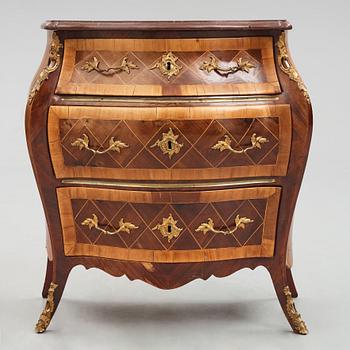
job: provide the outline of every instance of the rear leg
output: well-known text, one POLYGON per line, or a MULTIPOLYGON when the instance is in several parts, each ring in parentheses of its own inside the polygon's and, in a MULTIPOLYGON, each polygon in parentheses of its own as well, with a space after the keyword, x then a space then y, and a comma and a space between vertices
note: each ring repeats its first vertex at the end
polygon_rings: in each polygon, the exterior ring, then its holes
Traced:
POLYGON ((296 288, 295 285, 292 273, 290 268, 286 267, 286 269, 287 283, 290 289, 291 294, 293 298, 297 298, 298 297, 298 293, 296 288))
POLYGON ((47 260, 47 265, 45 279, 43 288, 42 292, 42 296, 43 298, 47 298, 48 297, 48 293, 51 281, 52 281, 53 267, 53 262, 48 259, 47 260))

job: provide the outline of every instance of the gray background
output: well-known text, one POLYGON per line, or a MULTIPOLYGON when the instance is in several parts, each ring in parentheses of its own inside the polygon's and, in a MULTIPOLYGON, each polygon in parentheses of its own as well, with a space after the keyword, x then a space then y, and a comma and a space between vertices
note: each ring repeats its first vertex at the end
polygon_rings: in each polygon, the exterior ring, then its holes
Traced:
POLYGON ((1 223, 0 262, 0 349, 41 349, 215 349, 350 349, 349 257, 349 191, 347 181, 349 177, 349 115, 347 107, 349 98, 349 2, 345 1, 205 1, 173 0, 155 1, 65 1, 12 1, 1 2, 0 13, 2 35, 0 47, 1 131, 0 144, 1 190, 0 203, 1 223), (32 329, 44 304, 40 296, 45 266, 45 227, 42 208, 34 180, 25 144, 23 114, 30 82, 40 62, 46 42, 45 32, 38 27, 45 19, 135 19, 150 20, 171 19, 275 19, 286 18, 295 26, 289 37, 293 57, 310 92, 314 110, 314 133, 309 161, 296 212, 294 225, 295 277, 300 296, 295 303, 310 328, 310 334, 305 337, 291 333, 274 293, 268 274, 264 269, 244 270, 224 279, 210 278, 207 282, 195 281, 182 288, 170 291, 161 291, 138 281, 131 282, 124 278, 112 278, 101 271, 76 268, 71 274, 61 304, 47 333, 37 336, 32 329))

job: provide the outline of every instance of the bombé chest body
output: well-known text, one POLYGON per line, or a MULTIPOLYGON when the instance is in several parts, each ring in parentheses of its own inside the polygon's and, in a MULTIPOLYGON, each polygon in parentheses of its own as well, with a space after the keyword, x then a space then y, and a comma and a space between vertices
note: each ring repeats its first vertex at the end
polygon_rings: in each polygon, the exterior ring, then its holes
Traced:
POLYGON ((291 28, 287 21, 215 22, 73 22, 57 21, 43 24, 48 31, 48 47, 41 66, 31 88, 26 111, 26 126, 28 146, 48 225, 48 263, 43 295, 49 298, 51 309, 39 321, 36 331, 44 331, 60 300, 69 272, 74 266, 97 267, 115 276, 127 275, 131 279, 140 279, 162 289, 176 288, 197 278, 207 279, 211 275, 226 276, 241 268, 263 265, 269 270, 283 309, 295 332, 306 333, 306 327, 299 315, 295 317, 292 297, 296 292, 291 273, 291 251, 290 226, 310 143, 312 116, 309 95, 291 60, 286 43, 286 30, 291 28))

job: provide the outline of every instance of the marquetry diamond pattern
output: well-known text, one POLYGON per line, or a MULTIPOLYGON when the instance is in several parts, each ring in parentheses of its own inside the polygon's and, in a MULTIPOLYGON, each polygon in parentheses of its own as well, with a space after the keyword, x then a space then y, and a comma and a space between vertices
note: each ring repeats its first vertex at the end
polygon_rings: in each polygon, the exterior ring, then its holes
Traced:
POLYGON ((147 85, 162 85, 166 84, 179 85, 204 84, 240 82, 245 83, 264 82, 266 79, 261 60, 261 50, 252 50, 247 51, 229 50, 220 51, 192 52, 185 51, 181 52, 173 52, 178 58, 177 64, 182 67, 178 75, 168 79, 157 69, 150 69, 155 63, 160 62, 163 52, 135 52, 103 51, 76 51, 75 65, 71 80, 72 83, 114 84, 122 85, 126 84, 147 85), (210 56, 217 58, 222 67, 232 66, 240 58, 247 60, 252 63, 255 67, 250 70, 249 74, 242 72, 238 72, 227 77, 220 77, 214 72, 208 73, 199 69, 203 61, 208 60, 210 56), (96 56, 102 68, 119 66, 124 56, 137 65, 139 69, 133 69, 129 74, 125 73, 115 74, 112 76, 106 76, 94 71, 88 72, 81 70, 82 64, 96 56))
POLYGON ((60 137, 65 164, 71 166, 83 166, 117 168, 161 169, 176 168, 211 168, 256 165, 272 165, 276 164, 279 147, 279 118, 274 116, 261 118, 242 118, 192 121, 186 120, 154 120, 150 121, 132 120, 115 120, 83 119, 78 120, 70 119, 60 119, 60 137), (239 154, 226 150, 221 152, 211 147, 228 135, 232 141, 231 146, 235 149, 239 150, 250 145, 252 133, 267 138, 269 142, 265 143, 260 149, 255 149, 239 154), (85 149, 81 150, 77 147, 72 146, 72 142, 84 134, 89 137, 89 146, 100 151, 107 148, 111 137, 126 143, 129 147, 122 149, 120 153, 112 151, 102 154, 95 154, 85 149), (161 151, 159 147, 152 147, 157 141, 162 139, 162 134, 168 132, 171 127, 177 137, 177 141, 183 145, 179 153, 175 154, 170 158, 161 151))
POLYGON ((72 204, 77 242, 89 244, 139 249, 173 250, 218 248, 225 247, 238 247, 248 245, 257 245, 261 244, 263 229, 264 216, 266 205, 266 199, 261 199, 195 204, 190 204, 190 211, 188 204, 147 204, 90 200, 73 199, 72 204), (226 235, 209 232, 205 234, 195 231, 200 224, 207 221, 209 217, 214 221, 216 230, 231 230, 234 226, 234 219, 237 214, 255 220, 243 229, 238 230, 232 235, 226 235), (129 233, 122 232, 112 235, 107 235, 94 228, 90 229, 81 224, 85 219, 92 216, 93 213, 98 216, 100 226, 109 231, 117 231, 120 218, 132 223, 138 227, 129 233), (171 214, 177 222, 177 226, 182 229, 180 235, 169 242, 157 229, 153 229, 156 225, 162 223, 163 218, 167 218, 171 214))

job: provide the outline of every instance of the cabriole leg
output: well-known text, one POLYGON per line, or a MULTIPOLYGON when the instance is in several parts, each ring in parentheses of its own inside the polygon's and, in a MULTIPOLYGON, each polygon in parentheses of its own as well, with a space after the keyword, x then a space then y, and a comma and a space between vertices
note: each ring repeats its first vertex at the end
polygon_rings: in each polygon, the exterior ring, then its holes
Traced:
MULTIPOLYGON (((71 268, 63 269, 61 268, 59 272, 58 271, 54 271, 54 267, 52 267, 53 272, 52 274, 53 280, 51 281, 47 290, 47 300, 44 308, 35 327, 35 330, 37 333, 41 333, 45 332, 50 323, 53 316, 57 308, 62 296, 71 268)), ((46 279, 45 281, 43 295, 45 290, 46 279)))
POLYGON ((291 291, 290 287, 288 284, 286 269, 285 268, 281 271, 277 270, 277 273, 274 269, 270 270, 270 273, 277 296, 283 311, 294 332, 298 334, 306 335, 309 332, 305 323, 302 319, 300 314, 296 310, 291 291))
POLYGON ((45 279, 43 288, 42 292, 42 296, 43 298, 47 298, 48 297, 48 293, 51 281, 52 281, 53 266, 53 262, 48 259, 47 260, 47 265, 45 279))
POLYGON ((298 293, 296 288, 295 285, 292 273, 290 268, 286 267, 286 269, 287 283, 290 289, 291 294, 293 298, 297 298, 298 297, 298 293))

